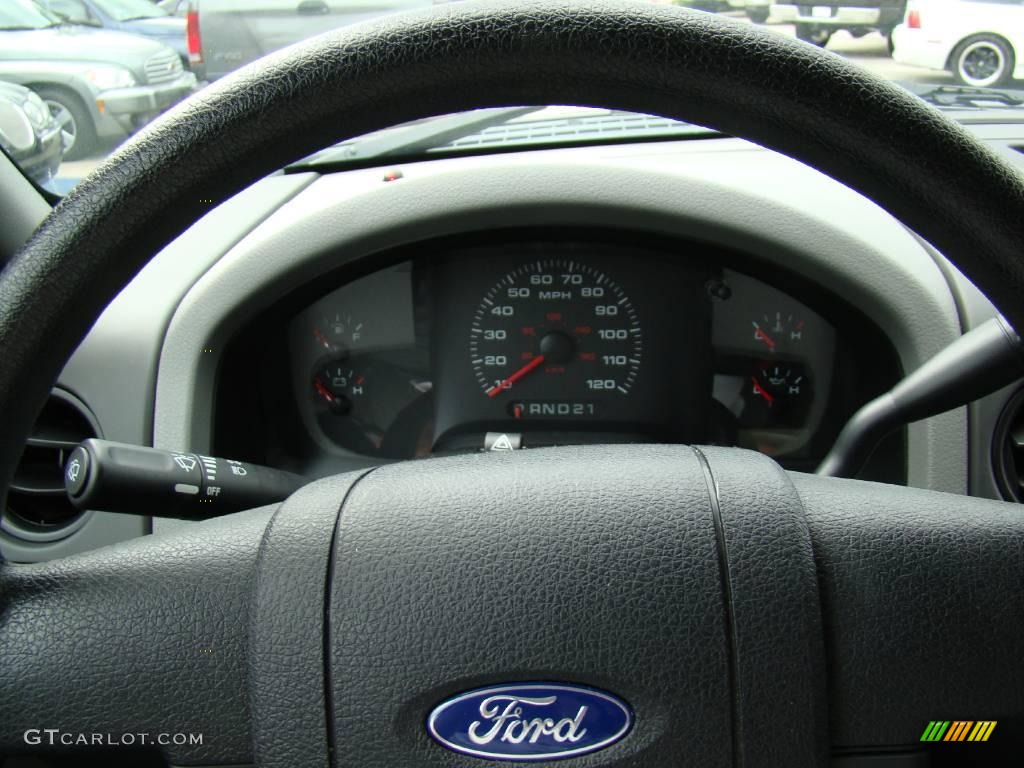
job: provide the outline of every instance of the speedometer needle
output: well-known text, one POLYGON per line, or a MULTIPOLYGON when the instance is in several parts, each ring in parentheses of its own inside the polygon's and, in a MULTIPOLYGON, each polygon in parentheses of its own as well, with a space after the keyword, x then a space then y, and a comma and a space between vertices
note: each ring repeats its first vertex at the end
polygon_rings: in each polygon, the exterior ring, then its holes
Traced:
POLYGON ((503 391, 510 388, 512 384, 519 380, 544 363, 545 359, 545 355, 538 355, 508 377, 490 389, 486 393, 490 398, 494 398, 503 391))

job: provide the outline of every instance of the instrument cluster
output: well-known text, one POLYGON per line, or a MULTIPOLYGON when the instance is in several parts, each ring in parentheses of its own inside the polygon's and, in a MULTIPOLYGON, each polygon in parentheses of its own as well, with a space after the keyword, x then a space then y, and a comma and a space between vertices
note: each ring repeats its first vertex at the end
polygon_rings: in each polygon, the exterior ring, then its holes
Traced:
POLYGON ((334 288, 290 318, 287 334, 289 379, 296 413, 315 443, 337 453, 396 459, 467 450, 512 450, 523 447, 594 442, 675 442, 734 445, 755 449, 798 467, 824 452, 846 415, 870 394, 872 380, 857 372, 868 349, 845 343, 834 322, 778 286, 731 263, 695 244, 678 251, 597 242, 532 240, 446 249, 411 258, 334 288))

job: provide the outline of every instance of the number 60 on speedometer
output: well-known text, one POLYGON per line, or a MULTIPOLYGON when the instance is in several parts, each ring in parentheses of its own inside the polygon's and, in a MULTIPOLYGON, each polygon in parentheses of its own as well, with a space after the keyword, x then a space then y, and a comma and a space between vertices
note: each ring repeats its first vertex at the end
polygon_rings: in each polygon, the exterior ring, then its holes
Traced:
POLYGON ((543 399, 586 401, 605 395, 628 396, 639 375, 643 352, 643 333, 634 306, 619 285, 594 268, 576 261, 553 259, 533 262, 507 273, 483 297, 475 312, 470 333, 470 356, 475 378, 488 398, 543 399))

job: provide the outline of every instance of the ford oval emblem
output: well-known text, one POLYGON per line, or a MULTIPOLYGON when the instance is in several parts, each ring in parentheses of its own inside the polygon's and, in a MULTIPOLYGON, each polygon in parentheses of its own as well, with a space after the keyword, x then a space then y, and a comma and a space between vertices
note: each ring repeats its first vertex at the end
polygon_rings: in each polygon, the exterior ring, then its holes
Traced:
POLYGON ((591 688, 567 684, 523 683, 484 688, 461 694, 440 704, 430 714, 427 723, 428 731, 440 744, 456 752, 487 759, 515 761, 540 761, 577 756, 606 748, 623 738, 632 726, 633 713, 626 703, 611 694, 591 688))

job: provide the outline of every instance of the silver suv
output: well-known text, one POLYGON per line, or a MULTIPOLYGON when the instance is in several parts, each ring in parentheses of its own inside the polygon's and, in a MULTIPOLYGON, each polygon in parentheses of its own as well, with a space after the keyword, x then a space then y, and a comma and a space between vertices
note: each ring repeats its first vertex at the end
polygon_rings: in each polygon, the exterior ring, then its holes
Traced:
POLYGON ((184 70, 180 57, 173 49, 161 43, 132 35, 65 23, 28 0, 4 0, 0 5, 0 79, 29 87, 38 93, 61 124, 66 160, 86 157, 95 149, 99 139, 120 137, 137 129, 193 91, 197 82, 194 75, 184 70))

